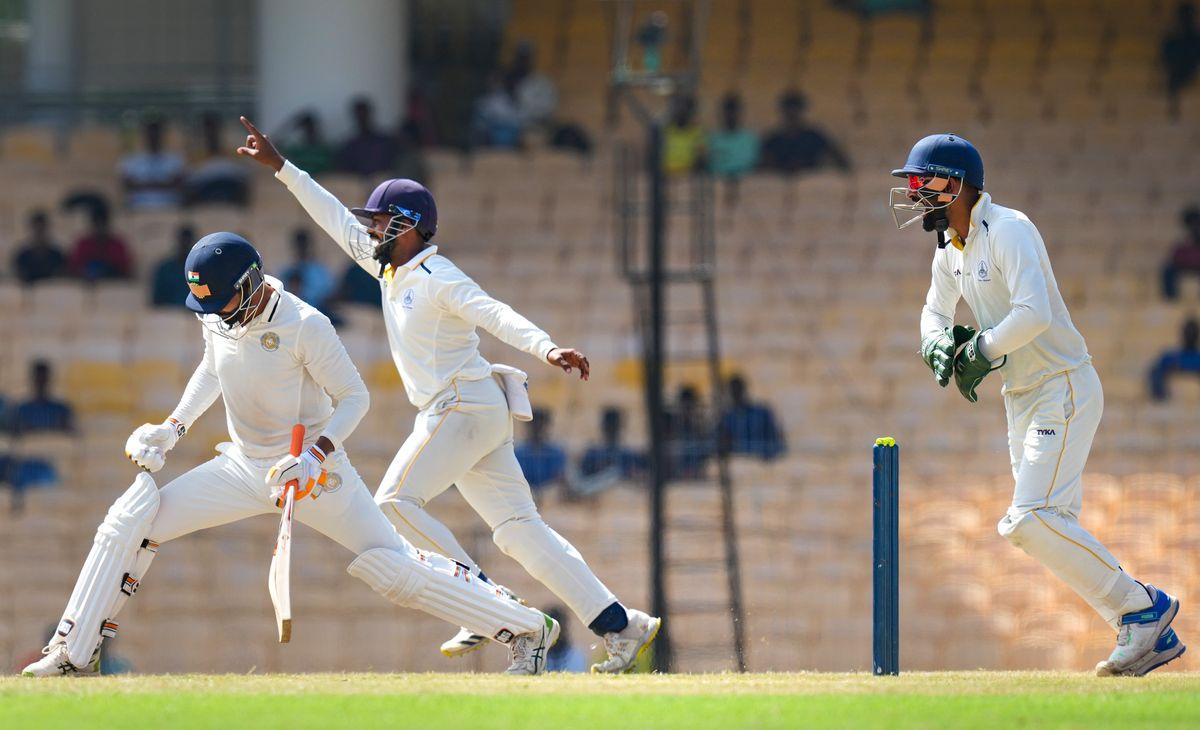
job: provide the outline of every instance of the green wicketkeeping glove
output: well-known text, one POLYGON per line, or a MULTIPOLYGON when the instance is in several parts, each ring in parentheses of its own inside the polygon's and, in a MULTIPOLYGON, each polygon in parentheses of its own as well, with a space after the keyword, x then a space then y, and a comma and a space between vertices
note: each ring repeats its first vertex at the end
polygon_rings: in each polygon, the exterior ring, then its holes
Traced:
POLYGON ((969 402, 974 403, 978 400, 976 388, 989 373, 1003 366, 1006 361, 1006 355, 996 366, 979 352, 978 345, 978 340, 981 333, 976 333, 972 329, 972 335, 954 358, 954 372, 956 385, 961 393, 969 402))
POLYGON ((975 335, 975 329, 968 326, 956 325, 952 328, 945 328, 940 332, 927 334, 922 340, 920 355, 933 372, 938 383, 942 387, 946 387, 954 368, 954 361, 957 350, 975 335))

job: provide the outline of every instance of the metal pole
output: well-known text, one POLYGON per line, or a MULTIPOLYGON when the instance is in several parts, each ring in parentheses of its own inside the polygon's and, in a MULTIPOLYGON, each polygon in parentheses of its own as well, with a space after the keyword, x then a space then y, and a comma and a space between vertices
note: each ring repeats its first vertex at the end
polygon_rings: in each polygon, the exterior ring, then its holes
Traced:
POLYGON ((663 539, 665 528, 664 500, 668 470, 667 456, 665 450, 663 387, 664 355, 664 248, 666 205, 662 164, 663 123, 656 118, 649 126, 646 163, 649 182, 649 253, 648 300, 650 319, 649 336, 645 353, 646 397, 650 439, 650 512, 651 601, 653 613, 664 621, 654 647, 654 670, 661 672, 671 671, 672 656, 664 574, 665 553, 663 539))

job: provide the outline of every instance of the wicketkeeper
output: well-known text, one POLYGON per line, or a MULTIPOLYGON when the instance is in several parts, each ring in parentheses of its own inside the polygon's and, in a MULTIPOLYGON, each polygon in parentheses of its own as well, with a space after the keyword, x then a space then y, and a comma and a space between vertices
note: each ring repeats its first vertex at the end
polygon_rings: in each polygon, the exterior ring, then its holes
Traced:
POLYGON ((1002 377, 1015 489, 1012 504, 998 526, 1000 534, 1046 566, 1094 608, 1117 632, 1117 644, 1109 658, 1096 666, 1097 675, 1143 675, 1183 654, 1185 648, 1171 627, 1180 603, 1166 592, 1131 578, 1108 550, 1077 521, 1082 503, 1082 474, 1103 409, 1103 391, 1081 333, 1074 326, 1057 287, 1044 242, 1035 226, 1024 213, 995 204, 984 188, 984 167, 980 154, 970 142, 955 134, 934 134, 915 143, 904 166, 892 172, 908 184, 892 189, 890 202, 897 226, 902 229, 919 221, 939 239, 932 266, 932 281, 921 317, 921 355, 943 388, 953 379, 959 392, 971 403, 977 402, 976 388, 992 370, 1002 377), (981 329, 955 324, 953 320, 959 297, 965 298, 981 329))

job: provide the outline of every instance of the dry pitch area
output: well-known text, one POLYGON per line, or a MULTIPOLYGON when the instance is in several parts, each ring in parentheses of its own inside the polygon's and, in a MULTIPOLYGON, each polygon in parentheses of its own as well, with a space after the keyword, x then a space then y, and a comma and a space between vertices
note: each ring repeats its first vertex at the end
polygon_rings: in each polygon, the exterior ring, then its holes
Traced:
POLYGON ((1200 728, 1200 674, 1174 673, 1138 679, 1100 679, 1081 673, 1043 672, 907 673, 897 678, 877 678, 864 674, 644 675, 619 676, 553 675, 531 678, 459 674, 358 674, 125 676, 47 681, 13 677, 0 678, 0 728, 354 728, 470 728, 531 728, 557 730, 572 728, 688 728, 970 728, 999 727, 1056 728, 1200 728))

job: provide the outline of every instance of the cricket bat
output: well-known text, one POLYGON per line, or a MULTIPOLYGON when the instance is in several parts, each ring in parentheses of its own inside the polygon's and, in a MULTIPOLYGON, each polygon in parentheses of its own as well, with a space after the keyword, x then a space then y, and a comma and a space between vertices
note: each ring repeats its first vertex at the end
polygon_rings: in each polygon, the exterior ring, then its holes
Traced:
MULTIPOLYGON (((279 643, 289 643, 291 634, 290 571, 290 561, 293 513, 298 480, 292 480, 285 485, 280 525, 268 576, 268 586, 275 613, 279 643)), ((306 427, 297 423, 292 430, 290 449, 291 456, 299 456, 302 450, 306 427)))

